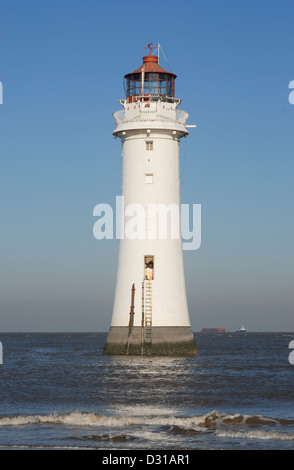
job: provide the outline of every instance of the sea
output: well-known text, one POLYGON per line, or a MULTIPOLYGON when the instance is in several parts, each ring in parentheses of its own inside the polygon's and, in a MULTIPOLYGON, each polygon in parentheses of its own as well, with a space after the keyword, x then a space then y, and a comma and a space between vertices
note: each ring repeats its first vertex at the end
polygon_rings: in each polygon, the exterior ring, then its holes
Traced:
POLYGON ((188 455, 189 451, 208 450, 294 450, 294 365, 290 360, 290 343, 294 338, 294 332, 254 332, 194 333, 200 355, 192 357, 105 356, 103 350, 107 333, 66 333, 0 333, 3 357, 0 366, 0 450, 96 450, 113 459, 120 452, 143 450, 151 455, 171 455, 188 455))

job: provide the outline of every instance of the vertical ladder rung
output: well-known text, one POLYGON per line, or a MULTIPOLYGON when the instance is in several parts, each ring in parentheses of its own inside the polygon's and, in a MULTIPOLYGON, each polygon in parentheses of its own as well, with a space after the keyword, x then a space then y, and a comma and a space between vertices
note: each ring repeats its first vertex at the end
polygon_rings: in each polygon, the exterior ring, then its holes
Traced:
POLYGON ((150 342, 152 338, 152 285, 150 280, 145 280, 146 285, 145 294, 144 304, 145 306, 145 324, 144 333, 145 341, 150 342))

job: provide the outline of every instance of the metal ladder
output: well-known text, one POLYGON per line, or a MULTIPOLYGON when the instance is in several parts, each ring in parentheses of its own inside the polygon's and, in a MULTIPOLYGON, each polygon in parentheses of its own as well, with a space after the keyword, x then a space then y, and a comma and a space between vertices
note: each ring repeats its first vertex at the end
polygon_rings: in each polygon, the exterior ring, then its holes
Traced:
POLYGON ((151 280, 145 280, 145 288, 146 286, 145 293, 145 320, 144 337, 146 343, 151 342, 152 330, 152 285, 151 280))

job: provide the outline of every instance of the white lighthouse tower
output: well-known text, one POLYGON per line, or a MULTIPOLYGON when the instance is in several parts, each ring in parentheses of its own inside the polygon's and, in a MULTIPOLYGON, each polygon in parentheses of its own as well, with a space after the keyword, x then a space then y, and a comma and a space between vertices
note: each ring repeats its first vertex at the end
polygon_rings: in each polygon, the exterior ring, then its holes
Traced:
POLYGON ((179 141, 188 134, 185 124, 189 114, 176 108, 181 99, 175 98, 175 75, 164 70, 158 63, 158 57, 151 54, 151 44, 150 53, 144 57, 141 67, 125 76, 126 88, 126 99, 119 100, 124 109, 113 114, 116 125, 113 135, 122 139, 122 161, 121 226, 116 288, 111 324, 103 354, 134 355, 162 355, 185 356, 198 354, 190 322, 187 304, 183 264, 180 216, 179 160, 179 141))

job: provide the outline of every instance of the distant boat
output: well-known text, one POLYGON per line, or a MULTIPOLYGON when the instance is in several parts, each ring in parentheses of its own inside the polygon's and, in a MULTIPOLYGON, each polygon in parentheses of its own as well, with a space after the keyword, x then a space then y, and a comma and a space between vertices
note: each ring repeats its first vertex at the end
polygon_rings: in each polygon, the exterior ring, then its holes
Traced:
POLYGON ((246 332, 246 330, 244 324, 242 324, 242 326, 237 330, 235 331, 240 332, 246 332))
POLYGON ((226 331, 225 328, 202 328, 202 330, 200 331, 205 332, 224 332, 226 331))

